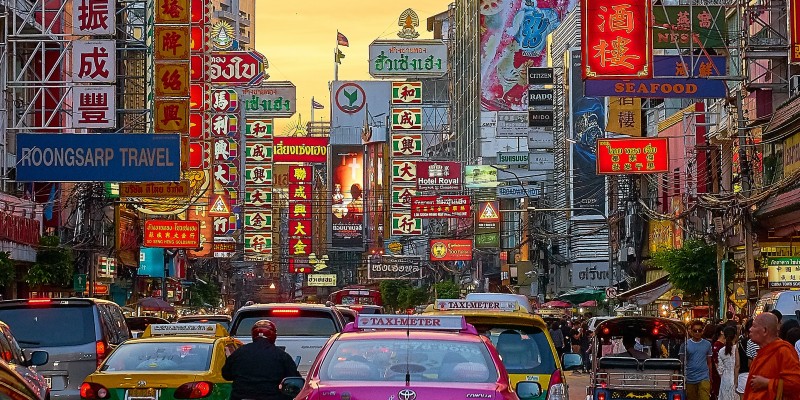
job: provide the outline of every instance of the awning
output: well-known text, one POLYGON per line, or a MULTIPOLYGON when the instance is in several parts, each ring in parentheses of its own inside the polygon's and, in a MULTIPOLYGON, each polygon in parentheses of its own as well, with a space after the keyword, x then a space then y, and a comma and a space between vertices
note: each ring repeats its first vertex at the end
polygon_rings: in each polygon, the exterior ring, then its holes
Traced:
POLYGON ((558 296, 558 299, 569 302, 574 303, 579 303, 592 300, 601 301, 605 299, 605 289, 596 289, 587 287, 583 287, 571 291, 558 296))
POLYGON ((640 306, 650 304, 672 288, 672 284, 668 281, 669 274, 655 280, 616 295, 618 299, 634 303, 640 306))

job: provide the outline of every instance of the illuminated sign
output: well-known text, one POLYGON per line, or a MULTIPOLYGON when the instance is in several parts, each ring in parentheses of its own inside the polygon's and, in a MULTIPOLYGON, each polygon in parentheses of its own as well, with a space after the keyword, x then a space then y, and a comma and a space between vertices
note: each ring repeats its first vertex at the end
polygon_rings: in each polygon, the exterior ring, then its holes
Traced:
POLYGON ((411 197, 411 218, 465 218, 470 216, 471 212, 471 196, 447 195, 441 196, 415 196, 411 197))
POLYGON ((300 162, 313 163, 327 163, 329 138, 325 137, 275 137, 273 149, 273 162, 285 162, 296 163, 300 162))
POLYGON ((669 159, 667 138, 619 138, 615 139, 597 139, 597 174, 639 174, 667 172, 669 159))
POLYGON ((189 26, 156 26, 154 30, 154 57, 158 60, 189 60, 190 56, 190 31, 189 26))
POLYGON ((767 261, 768 277, 768 284, 770 288, 787 287, 800 287, 800 257, 768 257, 767 261))
POLYGON ((200 221, 158 220, 149 220, 145 221, 144 242, 144 247, 175 248, 196 248, 200 247, 200 221))
POLYGON ((431 261, 467 261, 472 260, 473 256, 472 254, 473 246, 472 240, 466 239, 451 240, 445 239, 435 239, 430 241, 430 257, 431 261))
POLYGON ((719 48, 725 48, 728 30, 725 18, 725 7, 715 6, 680 6, 660 5, 653 8, 653 48, 662 49, 688 49, 692 47, 700 49, 719 48))
POLYGON ((151 198, 172 197, 182 197, 189 196, 189 190, 190 186, 188 180, 183 180, 179 182, 162 182, 140 183, 120 183, 119 189, 120 197, 147 197, 151 198))
POLYGON ((789 21, 790 51, 789 58, 792 63, 800 63, 800 0, 790 0, 789 11, 789 21))
POLYGON ((433 161, 416 161, 416 186, 418 190, 461 190, 462 186, 462 164, 459 162, 433 161))
POLYGON ((584 79, 635 78, 649 78, 653 76, 652 59, 651 3, 647 1, 615 0, 581 0, 582 58, 582 73, 584 79))

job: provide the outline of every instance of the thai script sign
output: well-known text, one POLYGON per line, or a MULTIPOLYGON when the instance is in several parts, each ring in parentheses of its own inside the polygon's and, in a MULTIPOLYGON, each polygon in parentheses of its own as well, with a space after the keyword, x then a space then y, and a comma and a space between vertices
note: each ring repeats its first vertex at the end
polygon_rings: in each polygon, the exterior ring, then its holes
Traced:
POLYGON ((724 98, 728 95, 725 80, 703 79, 712 76, 721 76, 726 74, 726 62, 724 56, 654 56, 654 78, 650 79, 624 80, 613 79, 603 80, 585 80, 585 96, 615 96, 649 98, 724 98), (674 78, 683 76, 687 78, 674 78))
POLYGON ((411 197, 411 218, 465 218, 470 216, 471 212, 471 196, 447 195, 441 196, 415 196, 411 197))
POLYGON ((430 253, 431 261, 471 261, 473 256, 472 253, 473 245, 472 240, 466 239, 453 240, 441 239, 434 239, 430 241, 430 253))
POLYGON ((295 163, 299 162, 316 163, 327 163, 329 137, 275 137, 274 142, 273 162, 288 162, 295 163))
POLYGON ((16 215, 4 210, 0 212, 0 240, 2 240, 34 246, 38 246, 41 233, 41 226, 40 221, 30 218, 16 215))
POLYGON ((167 182, 180 180, 180 135, 172 134, 149 135, 145 134, 17 134, 17 181, 25 182, 34 181, 61 182, 92 182, 96 181, 119 182, 167 182))
POLYGON ((571 282, 574 287, 603 287, 608 286, 610 279, 608 260, 604 262, 573 262, 571 268, 571 282))
POLYGON ((448 67, 447 45, 440 40, 420 40, 408 41, 376 40, 369 45, 369 72, 372 77, 379 78, 430 77, 440 77, 446 74, 448 67))
POLYGON ((422 268, 420 265, 420 258, 415 256, 391 256, 383 255, 379 263, 373 263, 368 266, 368 279, 422 279, 422 268))
POLYGON ((266 78, 266 60, 263 55, 255 51, 230 51, 228 52, 212 52, 208 58, 207 73, 207 79, 209 83, 217 85, 236 86, 257 86, 266 78))
POLYGON ((725 19, 725 8, 717 6, 678 6, 660 5, 653 8, 653 48, 662 49, 688 49, 692 47, 705 49, 726 47, 727 29, 727 23, 725 19))
POLYGON ((524 151, 520 152, 497 152, 497 165, 523 165, 528 166, 529 162, 528 152, 524 151))
POLYGON ((461 190, 462 186, 462 165, 460 162, 416 161, 416 185, 418 190, 461 190))
POLYGON ((292 82, 284 81, 268 81, 257 87, 247 87, 242 90, 242 100, 244 103, 245 111, 248 116, 291 117, 296 111, 296 87, 292 82))
POLYGON ((635 78, 649 78, 653 76, 652 57, 651 3, 646 1, 618 0, 581 0, 580 9, 581 13, 582 47, 582 73, 584 79, 635 78))
POLYGON ((183 180, 179 182, 162 182, 140 183, 124 183, 120 184, 119 189, 120 197, 147 197, 151 198, 174 197, 185 197, 190 195, 189 190, 190 186, 188 180, 183 180))
POLYGON ((789 13, 789 20, 790 52, 789 56, 792 63, 796 63, 800 62, 800 1, 796 0, 790 0, 789 13))
POLYGON ((507 185, 503 186, 497 186, 497 198, 538 198, 542 192, 538 186, 530 185, 520 186, 522 185, 507 185))
POLYGON ((669 168, 668 138, 618 138, 614 139, 597 139, 597 174, 634 174, 668 172, 669 168))
POLYGON ((800 287, 800 257, 768 257, 767 260, 768 284, 770 288, 783 287, 800 287))
POLYGON ((337 274, 308 274, 307 277, 307 286, 312 287, 332 287, 337 286, 337 274))
POLYGON ((155 220, 149 220, 145 222, 144 239, 144 246, 149 247, 172 248, 196 248, 200 247, 200 221, 155 220))

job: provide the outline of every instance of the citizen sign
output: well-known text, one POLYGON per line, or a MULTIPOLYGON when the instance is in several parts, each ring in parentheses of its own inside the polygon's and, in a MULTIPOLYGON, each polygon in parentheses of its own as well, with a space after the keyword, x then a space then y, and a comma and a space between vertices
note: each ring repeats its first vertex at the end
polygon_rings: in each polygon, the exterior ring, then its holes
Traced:
POLYGON ((255 51, 232 51, 230 52, 215 52, 210 55, 207 71, 207 76, 209 83, 218 85, 237 86, 258 86, 266 77, 266 60, 264 56, 255 51))

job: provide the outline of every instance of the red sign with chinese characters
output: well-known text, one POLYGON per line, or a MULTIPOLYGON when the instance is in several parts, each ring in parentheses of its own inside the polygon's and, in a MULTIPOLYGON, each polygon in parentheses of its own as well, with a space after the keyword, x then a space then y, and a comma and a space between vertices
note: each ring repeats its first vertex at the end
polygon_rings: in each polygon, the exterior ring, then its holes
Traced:
POLYGON ((620 138, 616 139, 597 139, 597 174, 643 174, 667 172, 669 158, 667 138, 620 138))
POLYGON ((273 162, 312 163, 327 163, 329 137, 276 137, 274 140, 273 162))
POLYGON ((261 54, 255 51, 231 51, 229 52, 213 52, 208 58, 207 78, 210 83, 218 85, 241 86, 258 86, 266 77, 266 69, 265 57, 261 54))
POLYGON ((651 6, 649 1, 617 0, 581 0, 582 58, 582 74, 584 79, 608 79, 615 78, 640 79, 651 78, 653 73, 652 54, 651 6))
POLYGON ((288 217, 289 231, 289 254, 295 256, 305 256, 312 252, 311 248, 312 240, 312 223, 311 219, 312 215, 312 185, 313 171, 311 167, 307 166, 301 166, 291 165, 288 170, 288 181, 289 199, 291 204, 288 217))
POLYGON ((415 196, 411 197, 411 218, 466 218, 470 216, 471 212, 471 201, 470 196, 450 195, 445 195, 441 196, 415 196))
POLYGON ((800 63, 800 0, 790 0, 789 11, 790 49, 790 62, 795 63, 800 63))
POLYGON ((149 220, 145 222, 144 241, 144 246, 148 247, 165 248, 196 248, 200 247, 200 221, 155 220, 149 220))

